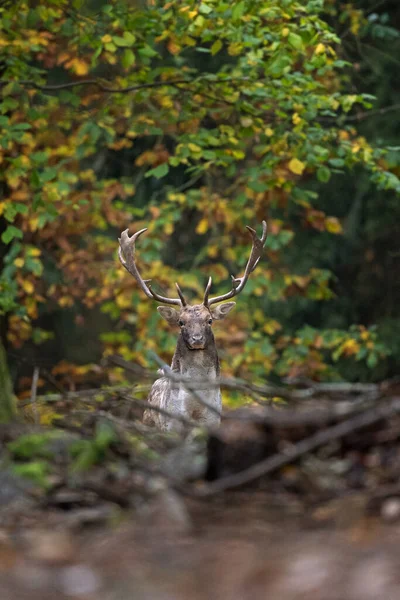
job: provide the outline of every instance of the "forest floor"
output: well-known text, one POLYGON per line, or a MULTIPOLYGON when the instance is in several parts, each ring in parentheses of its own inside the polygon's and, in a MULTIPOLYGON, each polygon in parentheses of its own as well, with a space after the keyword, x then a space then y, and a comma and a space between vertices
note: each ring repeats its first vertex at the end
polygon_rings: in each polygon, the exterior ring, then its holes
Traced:
POLYGON ((45 428, 36 425, 18 424, 0 427, 0 600, 17 600, 265 600, 400 600, 400 397, 383 396, 313 404, 306 407, 245 409, 227 415, 219 431, 206 435, 201 431, 184 438, 167 436, 145 429, 137 415, 130 415, 113 396, 96 405, 91 397, 86 407, 61 403, 56 408, 60 416, 57 427, 45 428))
POLYGON ((207 600, 212 599, 233 600, 395 600, 400 597, 400 525, 382 521, 378 516, 366 516, 364 494, 352 494, 314 509, 305 507, 295 499, 255 490, 235 493, 212 500, 186 500, 187 516, 182 520, 181 516, 162 515, 163 509, 151 519, 140 520, 133 514, 126 514, 118 524, 91 528, 72 528, 57 514, 47 513, 30 525, 0 530, 0 597, 4 600, 61 600, 72 598, 87 600, 207 600))

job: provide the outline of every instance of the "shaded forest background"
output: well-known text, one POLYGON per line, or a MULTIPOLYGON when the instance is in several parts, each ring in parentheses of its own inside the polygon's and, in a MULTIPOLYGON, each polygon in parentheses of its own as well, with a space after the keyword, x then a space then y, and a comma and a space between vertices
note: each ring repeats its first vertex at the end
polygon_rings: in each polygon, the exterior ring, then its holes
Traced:
POLYGON ((246 262, 250 243, 244 225, 258 226, 265 217, 269 226, 265 257, 239 300, 234 317, 216 332, 225 374, 261 380, 303 377, 314 380, 377 381, 397 375, 400 358, 400 206, 399 83, 397 75, 400 61, 400 9, 397 2, 273 1, 227 3, 220 0, 201 2, 68 2, 58 1, 1 3, 0 202, 0 301, 1 339, 13 388, 20 397, 29 396, 35 367, 39 369, 38 390, 71 389, 125 383, 125 373, 102 365, 102 358, 115 353, 143 366, 155 368, 149 349, 169 361, 174 348, 175 332, 171 332, 117 261, 117 238, 122 230, 149 228, 138 244, 138 258, 144 276, 165 293, 176 280, 192 299, 200 297, 207 278, 212 274, 215 293, 224 291, 246 262))

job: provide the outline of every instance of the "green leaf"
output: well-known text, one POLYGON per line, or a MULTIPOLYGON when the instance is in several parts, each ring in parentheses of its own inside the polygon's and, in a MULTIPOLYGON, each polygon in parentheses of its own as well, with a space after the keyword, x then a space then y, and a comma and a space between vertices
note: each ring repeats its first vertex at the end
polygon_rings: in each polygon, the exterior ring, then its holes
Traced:
POLYGON ((17 238, 22 239, 23 237, 23 233, 21 230, 16 227, 12 225, 8 225, 1 237, 2 241, 7 244, 11 242, 14 238, 17 238))
POLYGON ((331 176, 331 172, 329 168, 325 166, 320 166, 317 171, 317 179, 321 182, 325 183, 328 182, 331 176))
POLYGON ((26 269, 38 276, 41 276, 43 272, 43 265, 41 261, 37 258, 33 258, 28 256, 25 260, 25 265, 26 269))
POLYGON ((345 166, 345 161, 342 159, 338 158, 334 158, 329 160, 329 164, 334 167, 339 168, 340 168, 345 166))
POLYGON ((49 482, 47 478, 50 472, 50 466, 48 462, 44 461, 33 461, 28 463, 20 464, 15 464, 12 468, 15 474, 19 476, 30 480, 34 483, 45 489, 46 489, 50 486, 49 482))
POLYGON ((123 37, 129 44, 131 47, 136 41, 136 36, 130 32, 129 31, 125 31, 123 34, 123 37))
POLYGON ((119 47, 128 47, 132 45, 132 43, 123 37, 117 36, 113 36, 112 39, 115 45, 119 47))
POLYGON ((38 188, 40 185, 40 178, 37 170, 35 169, 31 171, 30 181, 31 183, 34 188, 38 188))
POLYGON ((234 7, 232 10, 232 17, 235 21, 236 20, 240 19, 243 15, 245 11, 245 4, 242 0, 241 2, 235 3, 234 7))
POLYGON ((24 215, 28 213, 28 206, 25 204, 21 204, 23 203, 15 202, 17 203, 13 203, 13 205, 17 213, 24 214, 24 215))
POLYGON ((57 169, 53 167, 47 167, 39 174, 40 182, 42 184, 50 181, 54 179, 57 175, 57 169))
POLYGON ((138 50, 139 55, 151 58, 157 56, 158 54, 153 48, 147 45, 138 50))
POLYGON ((168 163, 163 163, 158 166, 146 172, 145 177, 148 177, 153 176, 159 179, 165 176, 169 171, 169 167, 168 163))
POLYGON ((135 59, 136 61, 135 55, 131 49, 125 49, 122 56, 121 61, 121 63, 124 68, 128 68, 135 64, 135 59))
POLYGON ((215 41, 211 47, 211 55, 216 55, 221 49, 223 45, 221 40, 219 39, 215 41))
POLYGON ((36 163, 41 164, 45 163, 48 159, 49 156, 47 152, 43 151, 38 151, 40 152, 35 152, 31 154, 30 155, 31 160, 32 160, 36 163))
POLYGON ((199 12, 206 15, 212 12, 212 8, 207 5, 208 4, 201 3, 199 7, 199 12))
POLYGON ((377 353, 370 353, 367 359, 367 366, 372 369, 373 368, 377 365, 378 361, 378 357, 377 353))
POLYGON ((302 50, 303 48, 303 43, 302 39, 299 35, 292 32, 290 32, 287 39, 290 46, 297 50, 302 50))
POLYGON ((31 125, 27 123, 17 123, 12 125, 12 128, 16 130, 27 130, 31 129, 31 125))

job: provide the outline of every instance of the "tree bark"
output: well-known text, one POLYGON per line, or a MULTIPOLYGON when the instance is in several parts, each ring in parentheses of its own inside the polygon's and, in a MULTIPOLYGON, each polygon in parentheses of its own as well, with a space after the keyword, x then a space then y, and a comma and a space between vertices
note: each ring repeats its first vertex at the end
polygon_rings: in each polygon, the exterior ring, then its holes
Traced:
POLYGON ((6 354, 4 346, 0 337, 0 423, 8 423, 16 416, 16 409, 13 394, 11 380, 8 367, 6 354))

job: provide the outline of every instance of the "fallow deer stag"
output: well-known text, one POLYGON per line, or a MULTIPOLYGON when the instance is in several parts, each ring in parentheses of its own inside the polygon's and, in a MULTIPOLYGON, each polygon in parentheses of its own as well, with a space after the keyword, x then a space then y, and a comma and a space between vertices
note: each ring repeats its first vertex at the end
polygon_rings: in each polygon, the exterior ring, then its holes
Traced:
MULTIPOLYGON (((220 369, 218 356, 212 328, 213 321, 223 319, 235 306, 236 302, 228 302, 211 309, 211 306, 236 296, 243 290, 250 275, 256 267, 260 259, 267 235, 267 223, 262 221, 262 235, 259 239, 255 230, 247 226, 252 238, 252 249, 242 277, 232 277, 232 287, 230 291, 222 295, 210 298, 209 294, 212 282, 211 276, 205 290, 202 303, 190 306, 187 302, 178 284, 176 286, 179 298, 164 297, 153 291, 149 280, 144 280, 139 273, 135 260, 135 242, 147 229, 142 229, 130 237, 127 230, 123 231, 119 240, 119 259, 128 272, 135 278, 139 286, 148 298, 177 307, 157 306, 158 313, 170 324, 181 328, 171 366, 172 371, 181 376, 198 382, 204 381, 204 385, 198 384, 195 391, 204 393, 204 400, 216 410, 212 411, 198 401, 182 382, 174 382, 165 375, 154 382, 148 397, 148 403, 169 413, 179 415, 205 426, 216 426, 220 424, 221 402, 221 394, 219 386, 211 388, 206 383, 219 377, 220 369)), ((143 422, 155 426, 164 431, 180 428, 177 420, 150 409, 144 411, 143 422)))

